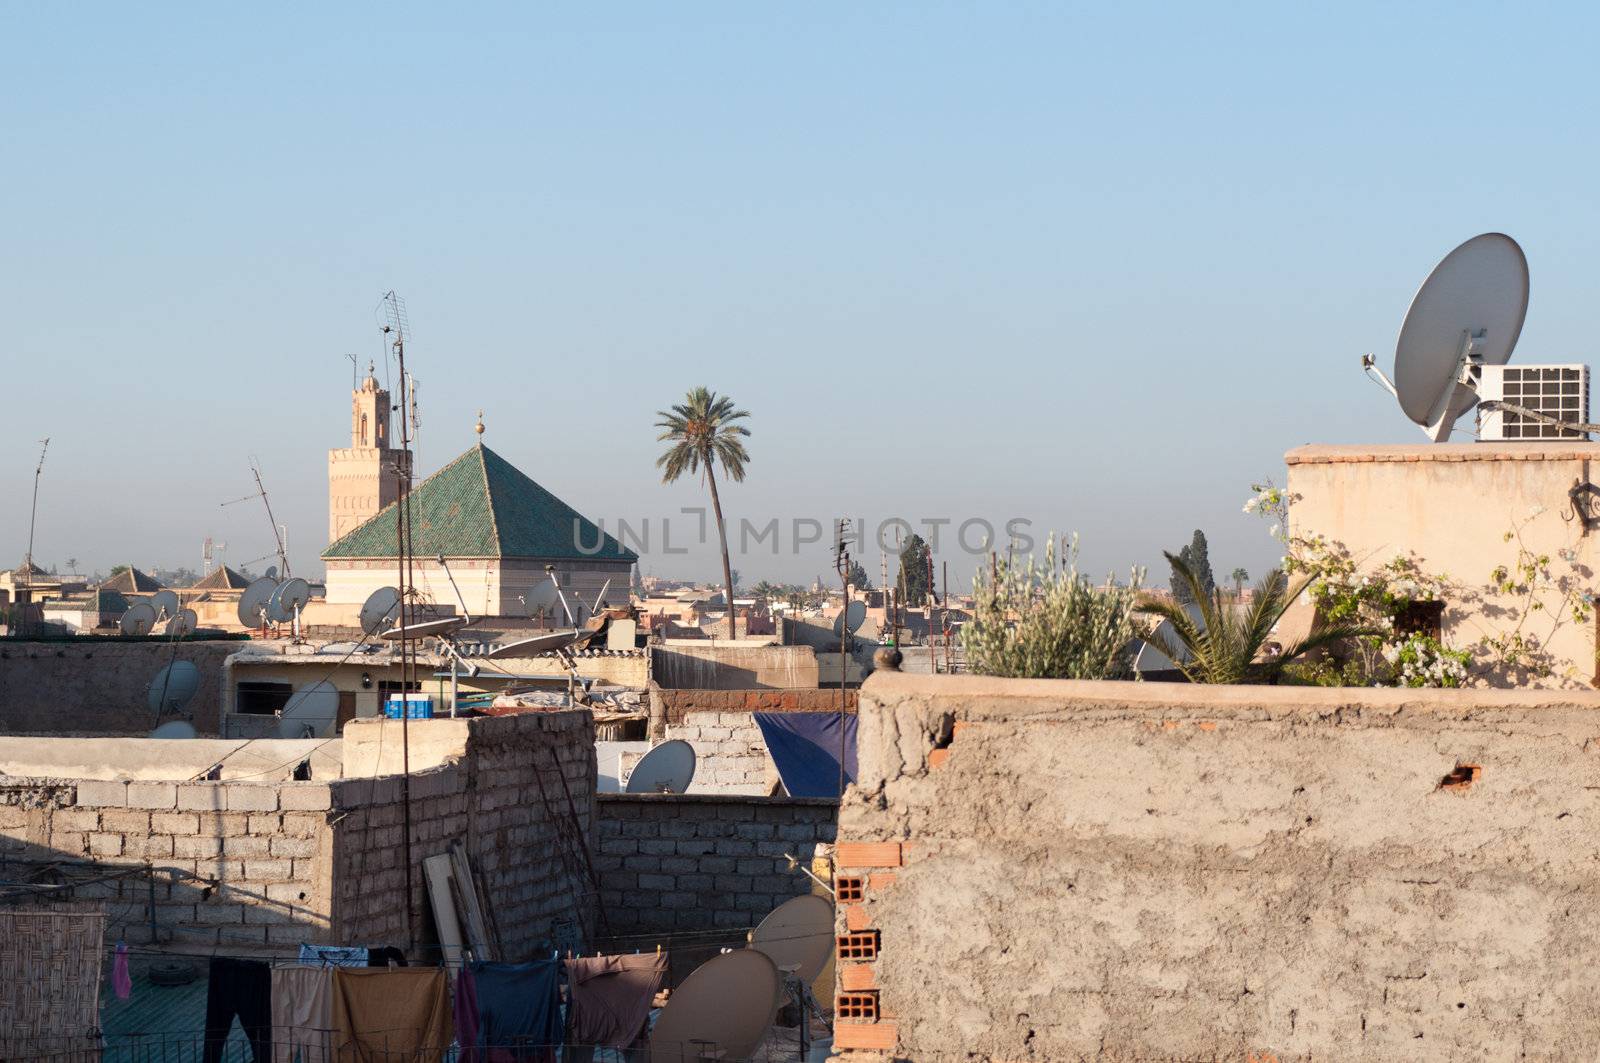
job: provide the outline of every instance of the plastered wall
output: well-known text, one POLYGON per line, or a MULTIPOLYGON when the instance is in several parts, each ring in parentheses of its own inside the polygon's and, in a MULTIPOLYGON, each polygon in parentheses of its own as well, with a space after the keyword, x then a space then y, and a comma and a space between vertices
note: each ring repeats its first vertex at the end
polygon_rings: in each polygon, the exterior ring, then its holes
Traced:
POLYGON ((9 642, 0 649, 0 730, 12 734, 149 734, 154 720, 147 704, 147 686, 174 657, 195 663, 200 677, 200 687, 186 710, 200 734, 218 735, 222 661, 242 647, 240 642, 184 642, 175 647, 165 642, 121 642, 114 640, 88 639, 66 642, 9 642))
POLYGON ((1590 1059, 1600 1039, 1600 859, 1600 696, 1595 693, 1347 690, 918 677, 876 673, 862 691, 859 782, 841 806, 837 863, 855 891, 840 909, 838 930, 860 949, 840 962, 839 987, 869 1018, 839 1023, 835 1047, 914 1060, 1331 1060, 1590 1059))

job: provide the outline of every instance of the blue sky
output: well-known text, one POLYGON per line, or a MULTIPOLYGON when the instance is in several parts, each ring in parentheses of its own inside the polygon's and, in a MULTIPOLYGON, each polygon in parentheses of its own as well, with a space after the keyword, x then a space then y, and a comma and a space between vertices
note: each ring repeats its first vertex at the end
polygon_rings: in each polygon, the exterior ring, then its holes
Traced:
MULTIPOLYGON (((1589 360, 1596 223, 1595 12, 1586 6, 1392 5, 874 5, 128 6, 13 4, 0 9, 0 192, 5 203, 0 343, 10 399, 0 432, 0 564, 22 556, 37 439, 50 435, 35 554, 43 563, 197 565, 204 536, 228 541, 231 563, 271 552, 259 509, 219 503, 250 492, 249 459, 259 460, 298 567, 311 569, 326 537, 326 448, 346 443, 350 362, 380 353, 372 309, 389 287, 408 298, 423 410, 419 466, 430 471, 470 444, 476 409, 485 408, 488 444, 591 517, 656 525, 646 571, 709 577, 713 552, 660 553, 660 520, 691 536, 698 485, 659 486, 653 412, 704 382, 751 410, 750 478, 724 494, 730 516, 781 523, 786 541, 735 558, 746 579, 806 579, 827 569, 826 550, 787 542, 795 518, 1017 519, 1082 534, 1084 563, 1096 572, 1158 562, 1202 526, 1219 572, 1242 564, 1258 575, 1276 556, 1264 527, 1239 513, 1251 479, 1282 475, 1282 452, 1304 442, 1407 442, 1422 436, 1356 367, 1363 351, 1387 358, 1412 291, 1437 258, 1475 232, 1510 231, 1529 252, 1533 297, 1519 360, 1589 360)), ((969 575, 977 559, 949 549, 952 580, 969 575)))

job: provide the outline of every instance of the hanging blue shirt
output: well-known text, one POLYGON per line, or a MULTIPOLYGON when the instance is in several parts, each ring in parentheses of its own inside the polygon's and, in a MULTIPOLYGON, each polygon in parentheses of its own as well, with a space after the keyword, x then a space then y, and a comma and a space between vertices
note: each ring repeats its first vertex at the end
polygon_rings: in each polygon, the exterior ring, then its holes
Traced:
POLYGON ((471 964, 479 1016, 478 1042, 482 1046, 527 1048, 511 1057, 519 1063, 531 1063, 553 1058, 546 1050, 563 1042, 563 1028, 559 999, 560 962, 555 959, 519 964, 480 962, 471 964))

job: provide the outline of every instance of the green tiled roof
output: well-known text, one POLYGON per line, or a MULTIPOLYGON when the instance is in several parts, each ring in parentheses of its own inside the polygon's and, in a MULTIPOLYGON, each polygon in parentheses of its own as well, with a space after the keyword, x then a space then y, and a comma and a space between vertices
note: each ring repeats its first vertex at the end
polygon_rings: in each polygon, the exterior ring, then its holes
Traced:
MULTIPOLYGON (((478 444, 413 488, 410 497, 413 555, 423 558, 439 554, 451 557, 636 561, 638 556, 484 445, 478 444)), ((322 554, 322 558, 386 558, 396 556, 397 504, 392 504, 330 545, 322 554)))

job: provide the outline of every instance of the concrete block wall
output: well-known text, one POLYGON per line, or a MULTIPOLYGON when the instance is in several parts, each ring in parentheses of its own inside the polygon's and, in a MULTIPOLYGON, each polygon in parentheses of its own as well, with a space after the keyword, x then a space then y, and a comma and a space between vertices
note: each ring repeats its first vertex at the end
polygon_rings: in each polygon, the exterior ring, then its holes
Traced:
POLYGON ((685 714, 681 724, 667 726, 665 739, 688 741, 696 752, 696 767, 693 788, 695 792, 765 792, 777 779, 777 774, 766 748, 760 728, 750 712, 691 712, 685 714))
POLYGON ((106 939, 203 953, 222 948, 239 954, 284 952, 302 942, 323 940, 329 929, 331 846, 329 785, 315 782, 251 783, 187 783, 25 779, 0 779, 0 878, 27 879, 48 864, 89 865, 105 879, 75 892, 77 899, 104 902, 110 919, 106 939))
MULTIPOLYGON (((508 960, 527 959, 554 937, 557 923, 570 922, 586 935, 593 924, 597 889, 581 870, 584 845, 593 853, 595 825, 595 759, 592 716, 587 710, 526 713, 505 717, 437 722, 442 730, 465 731, 464 752, 452 762, 414 775, 411 780, 413 933, 419 942, 432 937, 422 860, 447 850, 455 839, 465 842, 508 960)), ((402 779, 387 775, 376 779, 343 779, 330 784, 342 813, 335 834, 333 936, 340 943, 405 942, 406 924, 402 779)))
MULTIPOLYGON (((8 641, 0 650, 0 732, 16 734, 148 735, 152 719, 147 703, 147 686, 173 658, 173 646, 165 641, 123 642, 112 639, 89 638, 59 642, 8 641)), ((243 646, 240 641, 182 642, 177 649, 177 658, 195 663, 200 677, 199 687, 186 712, 201 735, 219 735, 223 659, 243 646)))
POLYGON ((836 1025, 834 1049, 918 1060, 1241 1059, 1586 1059, 1600 1041, 1600 1015, 1589 1004, 1600 989, 1600 870, 1594 837, 1600 828, 1600 694, 1547 691, 1424 691, 1203 686, 877 675, 862 690, 859 784, 845 794, 836 856, 841 888, 838 999, 857 1015, 836 1025))
POLYGON ((598 797, 599 845, 596 860, 601 870, 601 899, 615 933, 727 930, 734 932, 753 926, 781 902, 811 891, 811 882, 802 872, 788 870, 784 853, 794 854, 808 868, 818 845, 834 841, 838 802, 818 799, 766 799, 713 795, 602 795, 598 797))

